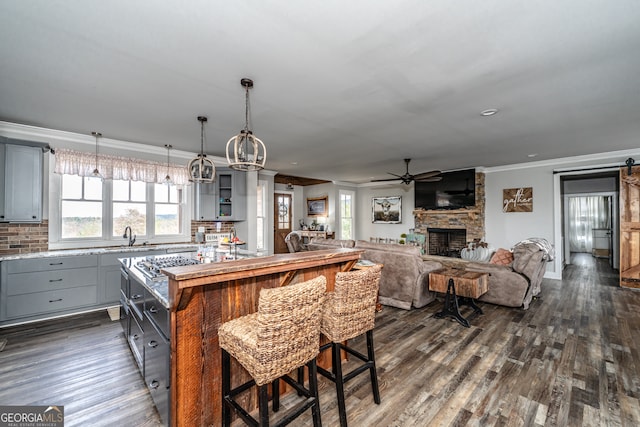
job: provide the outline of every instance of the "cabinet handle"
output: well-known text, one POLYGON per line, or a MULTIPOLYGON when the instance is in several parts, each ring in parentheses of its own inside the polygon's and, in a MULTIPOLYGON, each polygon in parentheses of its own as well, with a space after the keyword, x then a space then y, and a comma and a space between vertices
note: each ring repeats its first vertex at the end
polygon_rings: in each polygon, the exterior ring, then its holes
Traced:
POLYGON ((155 306, 151 306, 149 309, 149 312, 153 314, 156 314, 158 311, 156 307, 155 306))
POLYGON ((50 283, 55 282, 60 282, 64 280, 61 278, 58 279, 50 279, 49 281, 50 283))
POLYGON ((135 300, 135 299, 139 299, 142 298, 142 295, 138 294, 133 294, 131 298, 135 300))
POLYGON ((159 382, 157 380, 153 380, 149 383, 149 387, 152 389, 157 389, 159 386, 159 382))
POLYGON ((59 262, 55 263, 49 263, 50 266, 57 265, 63 265, 63 262, 59 262))
POLYGON ((131 337, 135 340, 138 340, 139 338, 138 334, 135 334, 131 337))
POLYGON ((36 219, 36 218, 35 214, 33 217, 32 215, 32 219, 36 219))
POLYGON ((58 302, 62 301, 64 299, 60 298, 59 299, 51 300, 49 300, 49 303, 58 302))
POLYGON ((156 348, 158 345, 157 341, 153 340, 151 340, 148 344, 148 346, 152 348, 156 348))

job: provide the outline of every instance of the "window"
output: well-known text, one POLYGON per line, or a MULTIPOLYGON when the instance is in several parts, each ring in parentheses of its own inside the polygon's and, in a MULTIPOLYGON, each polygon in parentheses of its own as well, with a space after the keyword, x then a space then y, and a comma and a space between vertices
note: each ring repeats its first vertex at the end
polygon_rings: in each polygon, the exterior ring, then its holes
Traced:
POLYGON ((112 236, 120 236, 128 225, 139 235, 146 235, 147 225, 146 217, 147 209, 146 183, 139 181, 132 181, 112 180, 112 192, 113 196, 112 211, 113 224, 112 231, 112 236))
POLYGON ((267 203, 267 182, 262 180, 258 182, 257 191, 257 222, 256 227, 257 231, 256 250, 266 250, 266 245, 267 203))
POLYGON ((171 235, 180 234, 181 229, 180 206, 181 191, 175 185, 155 184, 154 196, 155 194, 154 222, 156 235, 171 235))
POLYGON ((75 175, 63 175, 62 184, 61 219, 61 238, 89 238, 102 236, 102 221, 103 217, 102 210, 103 206, 102 197, 102 183, 100 179, 86 177, 82 177, 75 175))
POLYGON ((94 178, 63 174, 59 183, 61 207, 59 217, 53 212, 51 220, 55 222, 51 239, 54 243, 54 248, 64 248, 66 243, 75 247, 87 246, 90 242, 98 246, 113 240, 121 243, 125 227, 130 226, 137 237, 144 237, 146 241, 165 242, 188 241, 190 237, 189 219, 184 213, 187 200, 183 200, 186 192, 180 186, 124 180, 109 180, 101 181, 94 178), (81 240, 87 243, 78 245, 81 240))
POLYGON ((354 221, 353 201, 354 193, 350 191, 344 191, 340 190, 340 239, 354 239, 353 223, 354 221))

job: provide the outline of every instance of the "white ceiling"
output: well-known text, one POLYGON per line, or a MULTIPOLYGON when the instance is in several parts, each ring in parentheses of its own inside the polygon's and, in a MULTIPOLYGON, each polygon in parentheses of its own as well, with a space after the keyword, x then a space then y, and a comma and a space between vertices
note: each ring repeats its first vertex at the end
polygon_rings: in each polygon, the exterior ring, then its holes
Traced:
POLYGON ((223 157, 226 141, 244 127, 244 92, 239 79, 247 76, 256 82, 251 94, 252 130, 268 147, 267 168, 291 175, 356 182, 389 177, 385 172, 404 173, 403 157, 412 157, 411 172, 501 165, 640 147, 640 3, 636 0, 492 0, 300 1, 124 0, 0 0, 0 120, 87 134, 96 129, 106 137, 199 152, 201 127, 195 116, 208 115, 206 153, 223 157), (498 107, 498 115, 482 118, 480 111, 498 107))

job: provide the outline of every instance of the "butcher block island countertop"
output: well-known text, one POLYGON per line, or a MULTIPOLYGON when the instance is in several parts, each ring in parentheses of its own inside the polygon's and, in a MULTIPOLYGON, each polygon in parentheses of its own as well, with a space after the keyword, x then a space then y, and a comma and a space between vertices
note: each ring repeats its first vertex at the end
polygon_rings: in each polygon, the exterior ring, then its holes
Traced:
MULTIPOLYGON (((217 333, 219 326, 226 321, 257 311, 260 289, 277 287, 302 282, 324 274, 327 280, 327 290, 333 290, 336 272, 349 271, 360 258, 362 250, 337 248, 336 250, 321 250, 243 259, 227 262, 168 268, 162 271, 169 277, 171 372, 171 426, 205 426, 221 424, 221 355, 217 333)), ((248 379, 246 372, 234 359, 232 363, 232 386, 248 379)), ((256 394, 248 392, 246 403, 251 407, 257 407, 256 394)), ((325 360, 321 357, 318 364, 330 366, 330 356, 325 360)))

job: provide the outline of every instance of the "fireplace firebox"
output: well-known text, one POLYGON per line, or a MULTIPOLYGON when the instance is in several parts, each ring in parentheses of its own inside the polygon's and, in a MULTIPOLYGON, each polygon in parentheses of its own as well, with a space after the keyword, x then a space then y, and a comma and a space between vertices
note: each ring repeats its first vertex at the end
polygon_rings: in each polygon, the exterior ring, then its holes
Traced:
POLYGON ((466 247, 466 229, 428 228, 428 255, 435 255, 453 257, 460 257, 461 250, 466 247))

